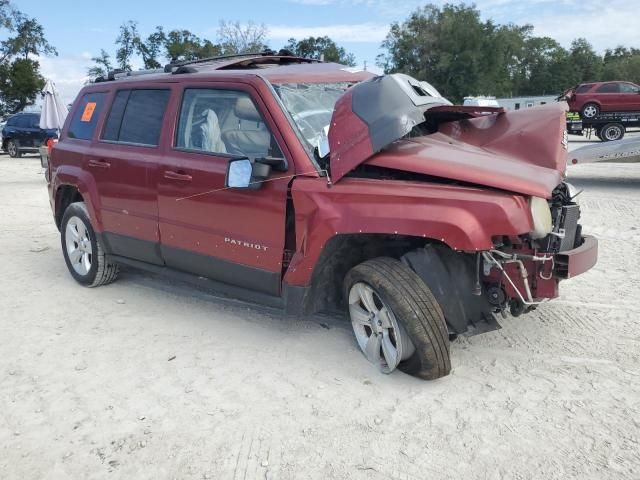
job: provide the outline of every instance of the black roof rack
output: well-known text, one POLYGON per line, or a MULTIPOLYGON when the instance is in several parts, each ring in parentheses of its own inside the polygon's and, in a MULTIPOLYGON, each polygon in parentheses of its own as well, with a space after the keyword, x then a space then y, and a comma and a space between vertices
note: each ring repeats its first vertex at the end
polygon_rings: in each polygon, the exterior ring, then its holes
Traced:
POLYGON ((121 69, 116 69, 108 72, 106 78, 102 76, 97 77, 94 81, 94 83, 98 83, 103 82, 116 80, 121 78, 137 76, 149 74, 159 73, 163 73, 164 71, 161 67, 156 69, 150 69, 133 71, 129 71, 121 69))
POLYGON ((282 49, 278 52, 268 49, 261 52, 254 52, 239 54, 215 56, 200 59, 176 62, 165 65, 164 70, 167 73, 181 74, 184 73, 194 73, 198 70, 189 66, 200 64, 204 64, 218 62, 225 60, 246 58, 249 59, 255 58, 257 60, 261 57, 271 57, 275 59, 285 60, 290 59, 300 63, 321 63, 321 60, 295 56, 290 50, 282 49))
MULTIPOLYGON (((93 82, 97 83, 116 80, 122 78, 158 73, 171 73, 176 74, 193 73, 197 72, 195 65, 212 63, 234 59, 239 59, 238 64, 242 63, 242 59, 250 60, 255 58, 256 64, 263 63, 259 60, 264 57, 269 57, 269 60, 277 61, 280 63, 289 63, 293 62, 302 63, 322 63, 321 60, 295 56, 289 50, 283 49, 277 52, 269 49, 263 50, 265 51, 230 55, 213 56, 200 59, 180 61, 167 64, 162 68, 133 71, 128 71, 120 69, 109 71, 106 77, 102 76, 96 78, 93 82)), ((234 67, 233 62, 229 67, 234 67)))

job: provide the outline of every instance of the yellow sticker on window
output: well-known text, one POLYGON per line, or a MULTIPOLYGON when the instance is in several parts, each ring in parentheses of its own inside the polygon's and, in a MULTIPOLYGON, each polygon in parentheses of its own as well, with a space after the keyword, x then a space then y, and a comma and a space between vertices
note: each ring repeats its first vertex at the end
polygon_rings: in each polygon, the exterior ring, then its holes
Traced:
POLYGON ((96 102, 88 102, 85 107, 83 113, 81 117, 81 121, 84 122, 90 122, 93 114, 96 107, 96 102))

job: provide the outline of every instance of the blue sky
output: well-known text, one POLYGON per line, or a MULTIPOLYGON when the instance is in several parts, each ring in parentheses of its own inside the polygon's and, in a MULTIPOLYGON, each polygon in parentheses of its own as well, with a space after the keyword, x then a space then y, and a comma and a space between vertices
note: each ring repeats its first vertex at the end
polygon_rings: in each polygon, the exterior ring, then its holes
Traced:
MULTIPOLYGON (((404 20, 414 9, 428 2, 413 0, 288 0, 252 1, 186 0, 169 2, 153 0, 110 0, 106 2, 83 2, 63 0, 43 4, 42 0, 13 0, 14 4, 22 11, 37 18, 43 24, 48 39, 58 49, 59 57, 41 59, 43 73, 54 80, 66 99, 71 101, 84 81, 89 59, 103 48, 112 53, 119 25, 129 19, 138 21, 141 34, 149 33, 159 24, 166 29, 183 28, 215 41, 219 20, 264 23, 269 31, 269 43, 274 48, 280 48, 289 37, 302 38, 311 35, 328 35, 357 56, 358 62, 373 65, 390 22, 404 20)), ((640 37, 634 0, 497 0, 476 0, 476 4, 485 19, 491 18, 497 23, 532 23, 536 34, 552 36, 565 45, 578 36, 586 36, 598 51, 621 44, 640 46, 640 37)), ((446 2, 433 0, 438 6, 446 2)))

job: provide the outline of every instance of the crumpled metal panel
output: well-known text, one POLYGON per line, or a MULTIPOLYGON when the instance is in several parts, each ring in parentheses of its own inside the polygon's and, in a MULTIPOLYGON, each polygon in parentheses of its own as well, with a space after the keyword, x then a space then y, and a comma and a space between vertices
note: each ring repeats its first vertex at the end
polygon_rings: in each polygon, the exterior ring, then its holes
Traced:
POLYGON ((329 134, 329 142, 331 150, 330 165, 333 182, 337 181, 360 164, 365 163, 406 171, 452 179, 547 198, 563 177, 567 159, 565 137, 567 105, 563 102, 514 112, 505 112, 500 109, 450 106, 442 103, 435 97, 420 97, 427 103, 418 104, 392 76, 381 76, 351 87, 336 104, 329 134), (425 115, 440 118, 458 115, 463 119, 440 123, 438 132, 420 137, 403 139, 415 125, 424 121, 425 115), (478 110, 494 112, 485 116, 478 110))

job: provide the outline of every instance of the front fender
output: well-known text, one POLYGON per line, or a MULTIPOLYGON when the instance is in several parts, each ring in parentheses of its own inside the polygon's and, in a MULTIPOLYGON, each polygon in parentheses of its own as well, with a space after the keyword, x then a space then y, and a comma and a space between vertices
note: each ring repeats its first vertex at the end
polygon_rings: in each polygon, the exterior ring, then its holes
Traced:
POLYGON ((335 235, 350 234, 398 234, 437 240, 458 251, 473 252, 493 247, 492 237, 502 235, 519 235, 532 231, 532 221, 527 198, 520 195, 487 189, 432 183, 354 178, 346 178, 329 189, 322 178, 298 178, 293 182, 292 191, 296 220, 296 250, 285 276, 285 282, 291 285, 308 285, 315 265, 326 243, 335 235))

